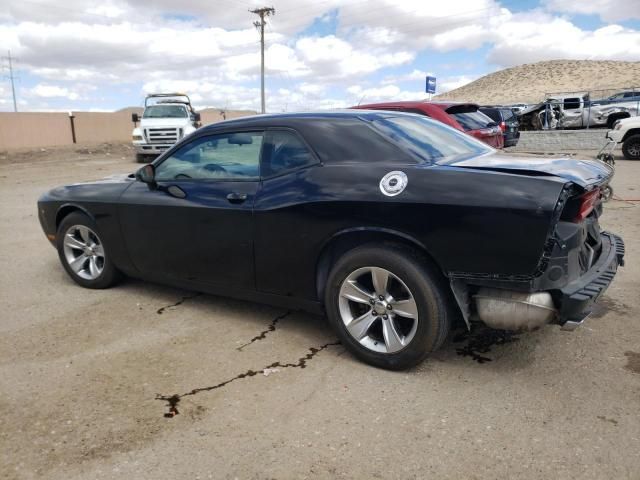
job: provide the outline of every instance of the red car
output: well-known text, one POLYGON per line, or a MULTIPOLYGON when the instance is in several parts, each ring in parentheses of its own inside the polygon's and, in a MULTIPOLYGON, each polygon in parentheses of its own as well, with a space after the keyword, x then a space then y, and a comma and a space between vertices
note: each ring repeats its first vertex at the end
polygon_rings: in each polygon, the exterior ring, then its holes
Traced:
POLYGON ((504 147, 503 133, 497 123, 486 115, 479 111, 479 105, 471 103, 414 101, 404 101, 402 102, 394 102, 360 105, 350 108, 373 110, 385 110, 400 111, 425 115, 466 133, 496 148, 500 149, 504 147))

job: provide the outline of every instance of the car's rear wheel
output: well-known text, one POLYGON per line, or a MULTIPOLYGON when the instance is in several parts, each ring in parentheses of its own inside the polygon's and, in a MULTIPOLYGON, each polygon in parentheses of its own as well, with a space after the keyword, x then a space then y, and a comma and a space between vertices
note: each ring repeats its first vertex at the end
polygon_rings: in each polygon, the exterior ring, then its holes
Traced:
POLYGON ((106 288, 112 285, 120 278, 120 274, 111 260, 107 247, 104 243, 95 222, 86 215, 79 212, 73 212, 64 218, 60 224, 57 233, 57 246, 59 257, 66 271, 75 282, 84 287, 98 289, 106 288))
POLYGON ((383 246, 363 246, 346 253, 334 266, 329 276, 325 294, 325 306, 329 319, 343 343, 355 356, 374 366, 396 370, 409 368, 421 362, 430 353, 440 347, 449 332, 451 321, 450 301, 440 274, 428 265, 428 261, 413 250, 395 245, 383 246))
POLYGON ((626 159, 631 160, 636 160, 640 159, 640 134, 635 134, 630 136, 623 142, 622 149, 623 154, 626 159))

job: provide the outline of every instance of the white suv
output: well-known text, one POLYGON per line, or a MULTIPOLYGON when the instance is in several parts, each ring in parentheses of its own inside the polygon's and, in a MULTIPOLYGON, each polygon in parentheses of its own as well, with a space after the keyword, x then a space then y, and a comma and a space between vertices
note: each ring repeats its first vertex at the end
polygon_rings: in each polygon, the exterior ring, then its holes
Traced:
POLYGON ((615 123, 613 129, 607 132, 606 138, 618 144, 622 143, 622 151, 625 158, 629 160, 640 160, 640 116, 631 117, 619 120, 615 123))

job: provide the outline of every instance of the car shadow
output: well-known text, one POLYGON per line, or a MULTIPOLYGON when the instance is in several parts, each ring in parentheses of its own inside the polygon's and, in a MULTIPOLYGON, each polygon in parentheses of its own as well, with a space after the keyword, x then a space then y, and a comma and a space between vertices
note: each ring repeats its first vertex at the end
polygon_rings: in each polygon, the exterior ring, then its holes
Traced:
MULTIPOLYGON (((126 277, 116 288, 131 293, 160 315, 165 315, 196 302, 200 309, 208 309, 220 316, 239 319, 242 331, 250 332, 245 339, 229 347, 239 352, 254 348, 254 344, 270 339, 276 332, 281 337, 277 340, 282 342, 282 335, 287 335, 285 342, 292 346, 299 344, 300 349, 311 348, 330 342, 336 342, 337 338, 325 317, 305 312, 270 306, 253 302, 200 293, 126 277)), ((473 323, 470 331, 464 324, 455 325, 442 347, 427 358, 426 363, 439 362, 451 365, 469 365, 495 369, 520 369, 530 365, 535 347, 545 337, 553 334, 551 326, 534 332, 513 332, 492 329, 481 323, 473 323)), ((199 322, 206 321, 206 317, 194 316, 189 322, 199 322)), ((64 272, 65 282, 73 283, 64 272)))

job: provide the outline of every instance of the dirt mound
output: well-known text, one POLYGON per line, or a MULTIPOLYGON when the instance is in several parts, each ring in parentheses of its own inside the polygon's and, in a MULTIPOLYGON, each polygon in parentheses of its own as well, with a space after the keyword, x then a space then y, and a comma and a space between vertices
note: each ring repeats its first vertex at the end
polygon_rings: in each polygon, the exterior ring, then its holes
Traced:
POLYGON ((545 93, 591 91, 593 98, 603 98, 625 88, 635 87, 640 90, 640 62, 579 60, 554 60, 521 65, 498 71, 484 76, 464 86, 436 96, 434 99, 441 100, 448 99, 458 101, 467 101, 486 104, 538 103, 544 99, 545 93))

